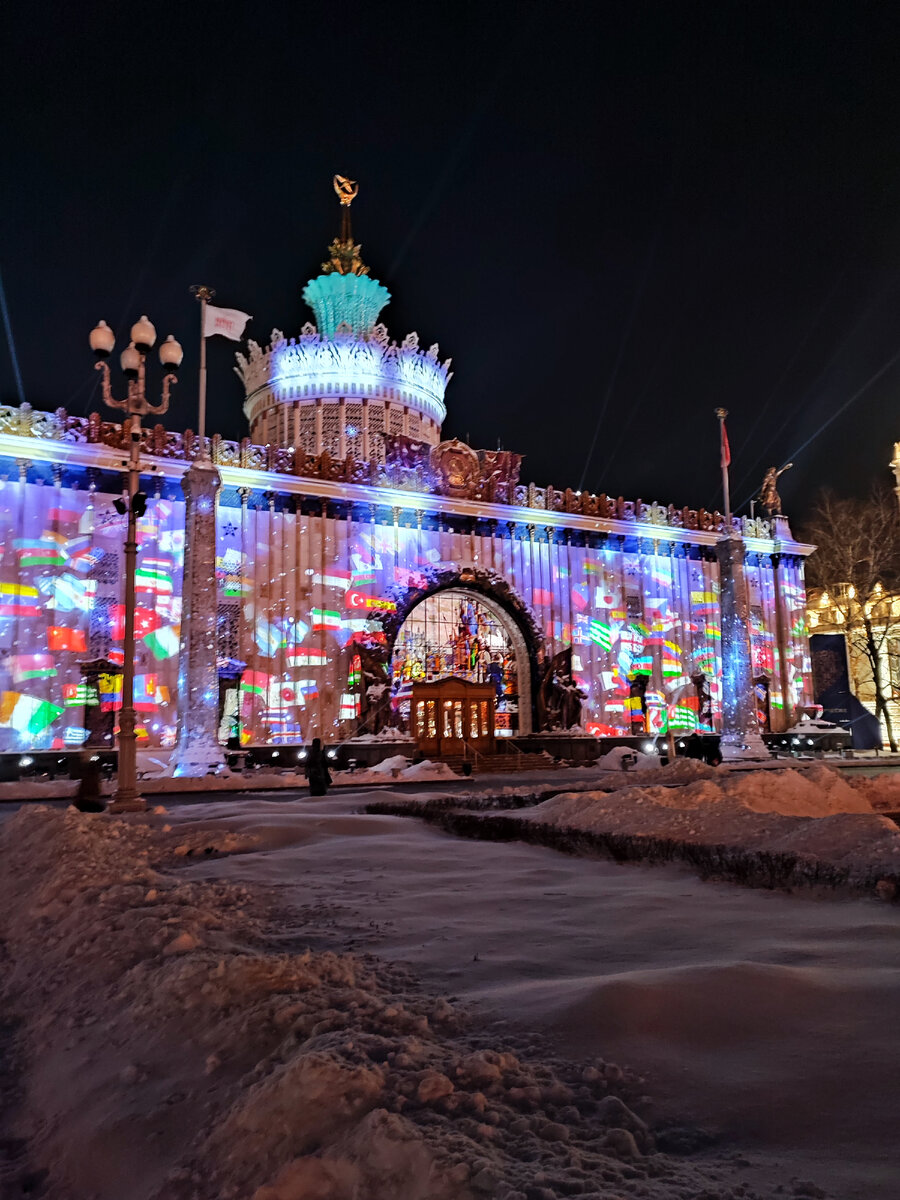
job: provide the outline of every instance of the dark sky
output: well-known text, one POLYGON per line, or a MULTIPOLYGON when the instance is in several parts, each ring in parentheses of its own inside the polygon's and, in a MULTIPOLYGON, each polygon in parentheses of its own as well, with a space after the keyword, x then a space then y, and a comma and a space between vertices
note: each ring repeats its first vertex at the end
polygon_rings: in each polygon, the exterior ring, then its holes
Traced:
MULTIPOLYGON (((322 4, 19 4, 7 9, 0 91, 4 138, 0 266, 27 401, 80 414, 100 404, 86 338, 99 316, 123 334, 142 311, 186 345, 184 376, 168 424, 194 425, 198 319, 189 284, 210 283, 220 303, 254 313, 251 335, 265 341, 273 325, 295 334, 309 315, 300 296, 339 225, 331 178, 337 171, 361 181, 352 217, 365 259, 395 297, 382 316, 397 339, 413 329, 455 360, 444 433, 524 452, 523 478, 620 494, 696 506, 720 503, 715 405, 729 408, 735 505, 749 501, 767 465, 796 460, 781 489, 788 512, 801 516, 818 486, 863 493, 885 471, 900 425, 900 315, 900 12, 886 3, 566 3, 322 4)), ((232 438, 246 433, 230 341, 210 342, 211 427, 232 438)), ((6 337, 0 338, 0 400, 14 404, 18 391, 6 337)))

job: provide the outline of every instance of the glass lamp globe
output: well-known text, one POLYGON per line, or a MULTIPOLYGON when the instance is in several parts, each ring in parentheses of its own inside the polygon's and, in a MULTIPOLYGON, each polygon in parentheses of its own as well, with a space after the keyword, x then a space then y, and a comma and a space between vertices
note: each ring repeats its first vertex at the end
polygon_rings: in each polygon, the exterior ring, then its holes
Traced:
POLYGON ((152 348, 156 341, 156 332, 155 328, 146 315, 142 315, 139 321, 134 324, 131 329, 131 340, 139 352, 146 354, 152 348))
POLYGON ((120 364, 123 371, 130 379, 136 376, 140 367, 141 356, 139 351, 136 347, 134 342, 131 342, 127 348, 120 354, 120 364))
POLYGON ((177 370, 181 363, 183 358, 183 349, 180 343, 170 334, 160 346, 159 353, 160 361, 163 366, 172 371, 177 370))
POLYGON ((112 352, 115 342, 115 337, 112 331, 104 320, 100 320, 97 325, 90 333, 89 338, 91 349, 98 358, 105 358, 112 352))

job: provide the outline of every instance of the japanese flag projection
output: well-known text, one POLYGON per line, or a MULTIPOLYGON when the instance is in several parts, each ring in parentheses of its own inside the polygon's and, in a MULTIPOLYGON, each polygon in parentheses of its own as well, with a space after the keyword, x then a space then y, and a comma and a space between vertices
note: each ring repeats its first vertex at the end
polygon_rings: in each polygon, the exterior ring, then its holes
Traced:
POLYGON ((244 329, 251 316, 239 310, 234 310, 217 307, 207 304, 205 310, 203 337, 210 337, 216 335, 221 335, 232 340, 240 340, 243 335, 244 329))

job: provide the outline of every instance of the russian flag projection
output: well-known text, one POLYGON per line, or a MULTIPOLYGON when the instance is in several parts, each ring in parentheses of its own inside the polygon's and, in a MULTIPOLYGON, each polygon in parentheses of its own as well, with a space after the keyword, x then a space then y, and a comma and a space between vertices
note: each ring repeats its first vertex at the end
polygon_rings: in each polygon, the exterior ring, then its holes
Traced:
MULTIPOLYGON (((399 651, 392 622, 412 591, 420 597, 432 565, 488 564, 524 606, 545 658, 572 645, 583 694, 582 726, 606 737, 632 731, 634 682, 643 687, 652 730, 718 727, 722 711, 722 652, 718 565, 713 556, 685 557, 670 553, 665 543, 591 545, 507 536, 504 522, 475 535, 393 521, 390 504, 343 516, 259 502, 242 507, 224 493, 217 512, 215 559, 215 633, 207 650, 219 664, 222 740, 237 733, 244 744, 281 744, 319 736, 328 743, 354 736, 370 682, 358 658, 367 649, 387 654, 393 675, 387 682, 395 704, 408 694, 414 675, 412 657, 399 651), (703 674, 709 695, 701 705, 694 679, 703 674)), ((109 674, 100 695, 86 687, 82 664, 93 659, 124 663, 124 524, 113 509, 114 494, 77 487, 6 481, 0 498, 0 751, 78 746, 97 713, 113 714, 121 705, 121 675, 109 674)), ((175 488, 151 498, 139 529, 135 672, 143 745, 173 746, 177 734, 184 595, 184 504, 175 488)), ((771 707, 788 711, 811 698, 802 567, 785 556, 778 567, 780 598, 770 557, 759 555, 747 568, 754 596, 751 636, 754 666, 771 674, 771 707)), ((502 683, 507 666, 489 660, 465 616, 466 654, 452 643, 458 621, 428 668, 441 671, 462 663, 502 683)))

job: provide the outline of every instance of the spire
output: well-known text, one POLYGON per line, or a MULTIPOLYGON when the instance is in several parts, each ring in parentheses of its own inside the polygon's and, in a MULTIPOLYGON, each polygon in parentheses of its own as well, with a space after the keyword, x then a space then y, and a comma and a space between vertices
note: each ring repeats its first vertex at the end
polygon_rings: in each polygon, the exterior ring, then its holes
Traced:
POLYGON ((340 202, 342 215, 340 236, 334 239, 329 248, 329 261, 322 264, 322 274, 307 284, 302 296, 314 311, 319 334, 332 339, 341 325, 356 334, 366 336, 371 333, 380 312, 390 299, 389 291, 369 275, 369 268, 362 262, 360 245, 354 244, 350 218, 350 206, 358 191, 358 183, 339 175, 334 175, 333 185, 340 202))
POLYGON ((358 183, 340 175, 334 175, 333 185, 340 202, 342 215, 340 236, 334 239, 329 247, 329 261, 322 264, 323 273, 328 274, 335 273, 343 275, 367 275, 370 269, 361 261, 361 245, 353 243, 351 226, 350 207, 358 192, 358 183))

